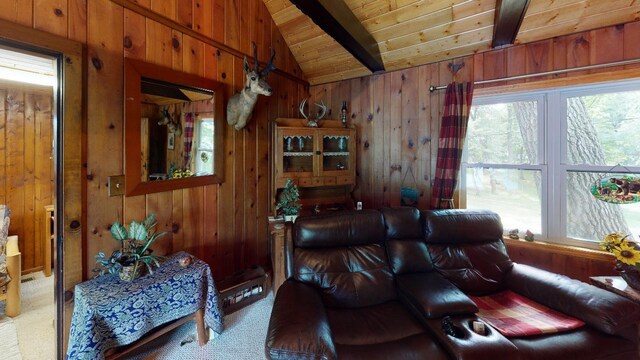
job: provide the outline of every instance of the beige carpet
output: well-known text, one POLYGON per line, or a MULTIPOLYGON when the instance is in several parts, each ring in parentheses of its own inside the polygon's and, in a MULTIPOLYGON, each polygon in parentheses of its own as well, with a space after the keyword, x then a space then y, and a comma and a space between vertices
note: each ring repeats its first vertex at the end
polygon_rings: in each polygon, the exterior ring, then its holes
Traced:
POLYGON ((13 319, 17 332, 18 343, 20 351, 23 360, 55 360, 55 334, 54 319, 55 315, 54 296, 54 276, 45 277, 41 271, 24 276, 21 288, 22 309, 21 314, 13 319), (33 279, 28 281, 23 281, 27 279, 33 279))
POLYGON ((198 345, 195 325, 193 321, 189 322, 160 338, 148 344, 131 358, 137 360, 154 360, 159 359, 174 360, 195 360, 202 359, 225 360, 254 360, 265 359, 264 344, 273 303, 273 293, 270 293, 266 298, 225 317, 225 331, 211 340, 203 348, 198 345))
POLYGON ((22 358, 18 346, 18 342, 15 325, 12 319, 3 315, 0 315, 0 358, 7 360, 21 360, 22 358))

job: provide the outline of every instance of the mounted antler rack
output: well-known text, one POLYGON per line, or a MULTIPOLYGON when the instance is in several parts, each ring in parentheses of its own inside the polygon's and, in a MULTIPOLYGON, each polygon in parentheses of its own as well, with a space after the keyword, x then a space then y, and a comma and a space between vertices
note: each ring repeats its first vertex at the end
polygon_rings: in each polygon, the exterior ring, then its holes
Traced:
POLYGON ((318 127, 318 121, 322 119, 326 115, 327 109, 326 105, 321 101, 320 105, 319 103, 314 104, 320 108, 315 117, 309 116, 304 113, 304 107, 306 103, 307 99, 306 97, 300 104, 299 109, 300 114, 304 117, 307 122, 307 127, 318 127))

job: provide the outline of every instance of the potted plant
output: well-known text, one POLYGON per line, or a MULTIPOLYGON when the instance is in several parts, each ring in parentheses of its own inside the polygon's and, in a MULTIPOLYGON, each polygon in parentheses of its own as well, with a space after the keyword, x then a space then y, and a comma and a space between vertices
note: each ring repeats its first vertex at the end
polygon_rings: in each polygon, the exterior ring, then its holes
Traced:
POLYGON ((640 290, 640 247, 636 242, 628 240, 628 235, 621 233, 613 233, 606 236, 600 244, 601 248, 606 251, 611 253, 615 256, 616 262, 615 268, 630 287, 640 290))
POLYGON ((298 216, 301 205, 298 203, 299 199, 299 193, 298 188, 291 179, 286 179, 285 185, 280 194, 279 202, 276 205, 276 210, 278 214, 283 215, 286 221, 295 221, 295 218, 298 216))
POLYGON ((102 251, 95 256, 96 262, 100 267, 93 270, 101 275, 107 272, 114 274, 118 273, 121 279, 125 281, 131 281, 142 275, 142 271, 146 268, 151 273, 153 273, 153 266, 159 266, 159 262, 160 256, 153 255, 150 246, 156 239, 166 234, 166 232, 159 233, 152 229, 157 223, 155 219, 155 214, 151 214, 141 222, 133 221, 130 224, 128 229, 117 221, 111 226, 110 231, 113 238, 120 243, 120 249, 114 251, 108 258, 102 251))

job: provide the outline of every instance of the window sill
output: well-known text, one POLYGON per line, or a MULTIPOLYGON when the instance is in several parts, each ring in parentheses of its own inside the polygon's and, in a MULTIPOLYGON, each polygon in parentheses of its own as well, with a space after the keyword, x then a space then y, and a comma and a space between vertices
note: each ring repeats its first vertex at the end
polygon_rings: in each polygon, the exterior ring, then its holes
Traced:
POLYGON ((558 244, 535 240, 536 241, 527 241, 523 239, 512 239, 506 236, 502 236, 508 248, 512 247, 516 248, 527 249, 550 252, 563 255, 576 256, 589 259, 598 260, 613 261, 614 258, 612 254, 606 252, 601 250, 597 250, 574 246, 558 244))

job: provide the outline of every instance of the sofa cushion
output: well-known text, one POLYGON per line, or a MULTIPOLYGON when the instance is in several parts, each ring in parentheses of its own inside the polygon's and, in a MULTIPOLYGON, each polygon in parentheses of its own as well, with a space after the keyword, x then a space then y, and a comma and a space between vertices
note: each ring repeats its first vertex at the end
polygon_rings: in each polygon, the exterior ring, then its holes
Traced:
POLYGON ((420 272, 429 272, 434 270, 425 244, 423 238, 424 231, 423 230, 420 211, 412 207, 400 207, 398 208, 384 208, 380 210, 384 217, 386 245, 392 271, 396 274, 400 274, 420 272))
POLYGON ((309 249, 299 248, 294 251, 294 279, 304 283, 311 284, 320 290, 323 301, 326 306, 341 307, 361 307, 379 304, 396 298, 396 292, 393 277, 388 265, 385 249, 381 244, 372 244, 356 246, 331 248, 309 249))
POLYGON ((421 333, 393 341, 383 343, 362 345, 336 345, 336 351, 340 360, 387 360, 391 359, 396 360, 449 360, 450 358, 438 343, 428 333, 421 333))
POLYGON ((386 240, 386 246, 389 258, 389 263, 394 274, 403 274, 425 272, 430 272, 434 271, 433 265, 429 256, 426 244, 420 239, 415 239, 411 240, 386 240))
POLYGON ((424 233, 421 221, 421 214, 418 209, 411 207, 398 207, 396 208, 383 208, 380 210, 383 216, 384 220, 386 235, 386 239, 421 239, 424 233))
POLYGON ((457 244, 429 244, 428 248, 434 267, 450 281, 463 291, 468 294, 481 296, 505 290, 505 273, 511 268, 512 264, 504 244, 500 239, 492 242, 457 244))
POLYGON ((425 237, 426 242, 430 244, 439 243, 472 243, 491 242, 502 238, 503 232, 503 228, 499 215, 493 212, 485 210, 435 210, 433 211, 427 211, 423 213, 425 237))
POLYGON ((385 233, 383 220, 380 212, 373 210, 362 210, 360 211, 346 211, 298 218, 294 224, 293 235, 295 247, 300 248, 325 248, 383 243, 385 233))
POLYGON ((449 358, 433 338, 408 310, 399 301, 390 301, 382 304, 355 309, 335 308, 327 308, 327 317, 330 325, 337 354, 339 359, 364 359, 368 360, 385 359, 408 359, 417 360, 432 359, 436 360, 449 358))
POLYGON ((435 268, 458 287, 466 293, 480 296, 504 290, 505 273, 511 268, 512 264, 502 240, 502 227, 499 216, 491 211, 475 210, 438 210, 424 212, 423 216, 425 227, 425 238, 431 259, 435 268))

